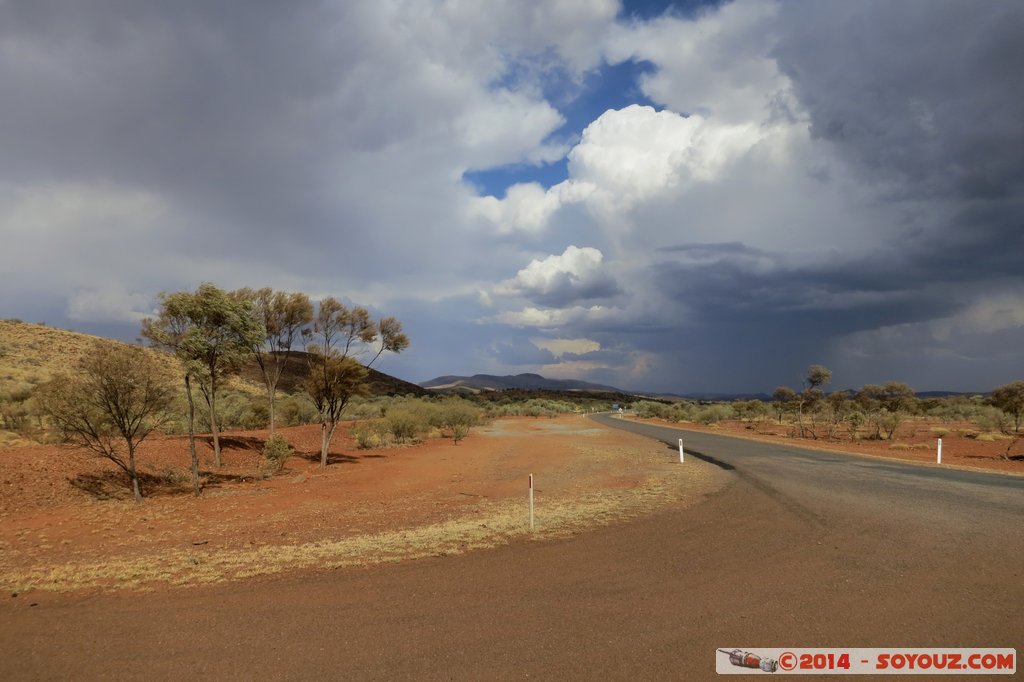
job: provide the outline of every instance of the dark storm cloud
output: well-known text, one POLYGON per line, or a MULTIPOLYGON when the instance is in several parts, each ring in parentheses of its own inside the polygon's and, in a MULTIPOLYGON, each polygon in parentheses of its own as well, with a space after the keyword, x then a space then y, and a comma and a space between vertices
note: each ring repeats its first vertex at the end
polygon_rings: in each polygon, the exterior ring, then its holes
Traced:
POLYGON ((811 134, 833 143, 848 160, 860 166, 870 180, 892 179, 907 184, 908 193, 942 195, 954 190, 962 196, 991 198, 1008 195, 1022 179, 1022 159, 1012 142, 1024 140, 1022 127, 1024 66, 1024 11, 1019 4, 909 0, 905 2, 819 3, 782 6, 782 35, 776 53, 779 66, 792 80, 801 103, 811 118, 811 134))
MULTIPOLYGON (((701 323, 751 327, 774 324, 815 332, 816 336, 830 336, 902 322, 930 319, 952 313, 962 302, 949 299, 946 293, 921 289, 919 279, 886 264, 884 254, 855 261, 787 266, 785 256, 730 244, 725 256, 709 260, 681 263, 663 262, 656 266, 656 281, 660 289, 686 306, 701 323), (745 257, 757 253, 759 263, 766 259, 775 265, 768 269, 752 268, 745 257), (728 254, 739 254, 741 258, 731 258, 728 254)), ((708 253, 708 245, 693 247, 699 253, 708 253)), ((676 247, 677 251, 688 252, 687 247, 676 247)))
MULTIPOLYGON (((677 310, 674 333, 640 335, 636 345, 663 358, 666 369, 684 383, 739 389, 790 383, 809 363, 829 361, 834 341, 865 345, 861 364, 850 364, 860 374, 875 365, 937 384, 942 381, 922 359, 926 348, 945 363, 988 356, 990 376, 1014 372, 1013 340, 1024 342, 1013 312, 1007 314, 1009 328, 937 338, 930 322, 954 319, 997 291, 1021 292, 1024 285, 1024 153, 1024 7, 1016 3, 921 2, 781 3, 773 55, 790 82, 814 138, 849 170, 891 222, 860 250, 820 250, 817 254, 761 250, 740 242, 684 245, 662 249, 652 275, 655 286, 677 310), (899 330, 889 335, 872 335, 883 329, 899 330)), ((958 368, 941 375, 962 382, 966 374, 958 368)))
POLYGON ((984 272, 1020 270, 997 255, 1022 246, 1024 171, 1024 69, 1024 6, 1018 3, 913 2, 824 3, 782 4, 781 35, 775 54, 781 69, 790 77, 801 104, 809 116, 812 136, 828 142, 865 182, 875 186, 883 199, 896 202, 927 202, 945 210, 921 236, 939 247, 970 248, 972 259, 987 251, 996 261, 985 265, 984 272))
POLYGON ((592 301, 613 298, 623 293, 615 279, 609 275, 603 275, 584 282, 574 277, 569 273, 561 273, 545 288, 524 288, 518 293, 536 304, 557 308, 561 308, 592 301))
POLYGON ((492 349, 493 358, 503 364, 512 366, 541 365, 555 362, 556 358, 549 350, 539 348, 523 338, 497 342, 492 349))

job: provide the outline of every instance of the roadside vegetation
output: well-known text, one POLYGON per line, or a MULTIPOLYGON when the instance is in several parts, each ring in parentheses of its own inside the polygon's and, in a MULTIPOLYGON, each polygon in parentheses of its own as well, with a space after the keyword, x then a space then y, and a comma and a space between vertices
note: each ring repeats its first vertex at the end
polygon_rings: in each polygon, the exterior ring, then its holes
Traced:
POLYGON ((321 429, 319 464, 326 467, 336 429, 344 422, 357 450, 407 447, 431 438, 448 438, 457 446, 477 427, 502 416, 541 418, 606 410, 616 403, 642 417, 709 426, 738 421, 753 432, 830 442, 870 440, 889 442, 893 450, 922 446, 898 442, 920 422, 929 422, 932 436, 956 435, 982 442, 1005 441, 1004 459, 1021 459, 1024 381, 1010 382, 985 395, 917 396, 911 387, 895 381, 830 392, 831 371, 817 364, 808 368, 799 387, 778 386, 770 400, 703 401, 638 399, 624 394, 513 390, 432 394, 376 372, 371 384, 369 367, 386 353, 399 353, 410 344, 395 317, 372 318, 367 308, 345 306, 331 297, 315 305, 306 294, 245 289, 229 292, 205 283, 194 292, 163 294, 157 317, 144 321, 141 332, 153 347, 132 346, 12 320, 0 320, 0 446, 51 441, 74 442, 117 464, 136 500, 144 494, 148 479, 137 474, 136 447, 152 433, 189 436, 190 471, 172 472, 176 482, 189 478, 196 495, 203 492, 198 447, 212 447, 215 470, 220 464, 220 430, 269 430, 260 447, 264 455, 258 477, 274 476, 286 470, 288 458, 298 453, 276 429, 317 423, 321 429), (150 394, 132 392, 145 385, 150 394), (63 360, 54 360, 50 345, 63 360))
POLYGON ((831 380, 831 371, 819 365, 813 365, 807 370, 799 390, 784 386, 776 387, 771 400, 743 400, 709 403, 690 401, 667 402, 646 400, 634 402, 630 407, 640 418, 656 418, 675 423, 689 422, 712 427, 726 421, 740 421, 749 429, 759 433, 783 434, 791 438, 832 442, 872 440, 889 442, 892 450, 910 449, 918 446, 898 442, 902 434, 914 431, 919 422, 937 423, 930 432, 937 439, 951 433, 982 442, 1002 441, 1006 443, 1003 459, 1023 458, 1019 451, 1024 443, 1021 423, 1024 418, 1024 381, 1017 381, 998 387, 988 394, 920 397, 906 384, 894 381, 865 385, 859 389, 828 392, 823 389, 831 380))

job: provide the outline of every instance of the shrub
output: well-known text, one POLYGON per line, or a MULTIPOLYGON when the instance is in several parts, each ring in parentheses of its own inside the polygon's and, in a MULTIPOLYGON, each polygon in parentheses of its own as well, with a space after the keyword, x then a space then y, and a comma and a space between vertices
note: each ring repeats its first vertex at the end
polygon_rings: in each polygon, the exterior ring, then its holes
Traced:
POLYGON ((304 392, 295 393, 278 399, 276 407, 277 420, 282 424, 289 426, 295 426, 316 423, 318 419, 318 412, 310 396, 304 392))
POLYGON ((717 424, 722 421, 733 417, 733 410, 729 405, 723 404, 712 404, 698 410, 695 416, 695 420, 699 423, 705 425, 717 424))
POLYGON ((371 449, 386 446, 388 442, 387 438, 388 434, 387 428, 380 419, 375 421, 366 421, 357 423, 352 427, 351 432, 359 449, 371 449))
POLYGON ((847 417, 847 423, 848 421, 851 440, 857 439, 860 427, 865 423, 866 419, 865 415, 859 411, 852 411, 847 417))
POLYGON ((280 433, 275 433, 268 438, 265 442, 263 451, 264 461, 264 476, 271 476, 279 472, 283 467, 284 463, 294 452, 291 446, 285 438, 280 433))
POLYGON ((385 415, 392 400, 385 398, 369 399, 354 399, 347 408, 345 414, 345 419, 359 421, 377 419, 385 415))
POLYGON ((930 429, 931 434, 937 438, 941 438, 945 436, 950 432, 949 429, 941 427, 934 427, 930 429))
POLYGON ((1010 433, 1012 424, 1010 417, 1000 409, 989 406, 984 406, 979 409, 973 420, 976 425, 983 431, 1010 433))
POLYGON ((454 444, 456 444, 466 436, 471 428, 479 424, 483 416, 483 411, 479 408, 464 400, 455 398, 438 405, 432 420, 438 427, 447 429, 451 431, 454 444))
POLYGON ((390 410, 384 420, 387 430, 397 442, 404 443, 411 440, 415 441, 430 430, 430 422, 429 417, 423 410, 410 409, 407 405, 399 408, 390 410))

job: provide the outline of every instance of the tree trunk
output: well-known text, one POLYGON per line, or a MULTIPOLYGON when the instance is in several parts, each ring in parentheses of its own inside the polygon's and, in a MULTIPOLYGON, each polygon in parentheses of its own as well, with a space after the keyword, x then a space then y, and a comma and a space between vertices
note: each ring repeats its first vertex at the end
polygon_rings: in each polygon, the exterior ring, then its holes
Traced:
POLYGON ((211 379, 209 392, 206 397, 210 411, 210 423, 214 452, 214 463, 217 468, 221 467, 221 451, 216 416, 216 401, 215 384, 211 379))
POLYGON ((189 440, 191 460, 191 474, 194 491, 197 496, 201 495, 199 479, 199 463, 195 441, 195 432, 194 425, 195 409, 193 395, 191 385, 190 376, 186 373, 185 378, 186 391, 188 402, 188 424, 189 440))
POLYGON ((274 435, 275 431, 275 398, 276 388, 268 380, 267 385, 269 404, 269 435, 274 435))
POLYGON ((320 467, 323 468, 327 466, 328 453, 330 444, 336 427, 336 423, 332 423, 329 427, 327 421, 321 421, 322 433, 322 437, 321 456, 320 467))
POLYGON ((141 503, 142 499, 139 484, 138 476, 135 463, 135 449, 129 438, 128 444, 129 456, 129 473, 131 480, 133 489, 134 497, 136 503, 141 503))

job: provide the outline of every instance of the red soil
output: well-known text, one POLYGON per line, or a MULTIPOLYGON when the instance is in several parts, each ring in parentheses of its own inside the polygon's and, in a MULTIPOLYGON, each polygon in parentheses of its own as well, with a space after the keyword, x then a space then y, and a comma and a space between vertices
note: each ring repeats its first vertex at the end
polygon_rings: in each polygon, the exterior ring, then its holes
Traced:
POLYGON ((191 494, 187 437, 156 436, 143 443, 138 454, 139 470, 145 474, 142 504, 133 503, 125 476, 110 462, 79 448, 64 446, 30 446, 0 449, 0 555, 7 554, 0 568, 158 555, 163 550, 201 546, 206 550, 299 544, 434 523, 468 512, 479 502, 526 497, 528 473, 536 474, 539 492, 563 494, 640 486, 651 472, 629 453, 652 452, 651 462, 664 459, 661 446, 639 436, 604 428, 577 415, 551 419, 504 419, 474 432, 457 446, 448 438, 435 438, 414 446, 377 450, 357 450, 346 427, 338 427, 327 468, 319 468, 319 427, 309 426, 278 429, 297 451, 279 475, 265 481, 259 474, 266 431, 228 432, 222 436, 222 467, 215 469, 208 437, 201 440, 201 471, 207 482, 201 498, 191 494), (175 483, 158 480, 170 470, 175 483), (101 500, 96 493, 117 496, 101 500), (604 456, 615 452, 618 461, 604 456))

